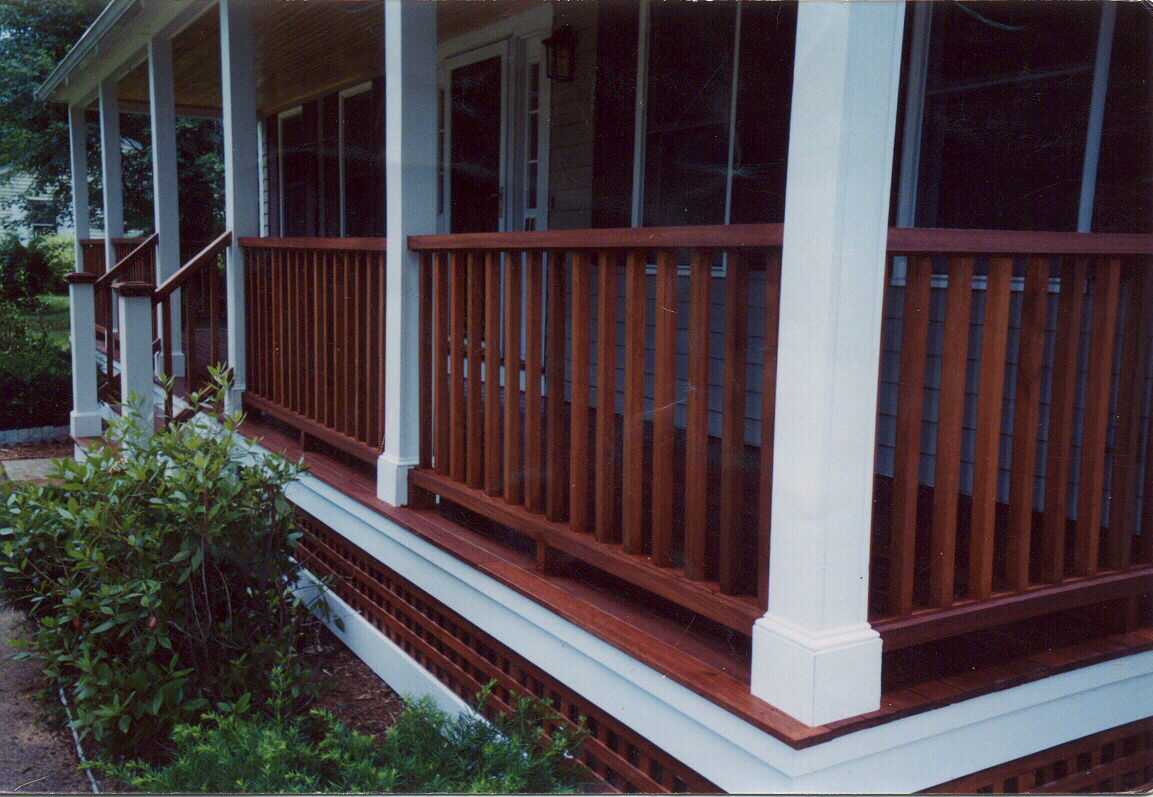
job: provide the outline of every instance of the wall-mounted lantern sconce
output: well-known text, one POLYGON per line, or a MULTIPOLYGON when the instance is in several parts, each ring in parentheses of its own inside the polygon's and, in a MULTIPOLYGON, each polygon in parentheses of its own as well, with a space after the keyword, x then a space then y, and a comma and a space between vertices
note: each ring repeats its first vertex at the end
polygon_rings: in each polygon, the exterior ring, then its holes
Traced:
POLYGON ((546 74, 549 79, 560 82, 572 82, 575 76, 577 35, 570 25, 563 25, 554 31, 551 36, 543 40, 543 44, 546 49, 546 74))

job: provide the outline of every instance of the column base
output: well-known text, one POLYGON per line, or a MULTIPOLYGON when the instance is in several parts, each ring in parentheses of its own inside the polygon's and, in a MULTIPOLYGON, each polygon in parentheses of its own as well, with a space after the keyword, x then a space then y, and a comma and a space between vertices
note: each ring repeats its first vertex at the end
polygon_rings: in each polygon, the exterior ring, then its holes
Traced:
POLYGON ((751 690, 754 695, 809 726, 817 726, 877 710, 880 706, 882 641, 878 633, 867 622, 814 633, 769 614, 756 621, 753 628, 751 690))
MULTIPOLYGON (((185 377, 186 360, 185 355, 182 351, 174 351, 172 354, 172 372, 171 376, 178 378, 185 377)), ((154 367, 156 375, 164 375, 163 364, 163 356, 161 352, 157 352, 154 356, 154 367)))
POLYGON ((377 496, 380 500, 393 506, 406 506, 409 501, 409 472, 416 466, 417 462, 401 462, 396 460, 386 452, 380 455, 377 461, 377 496))
POLYGON ((73 438, 98 437, 103 434, 102 413, 98 410, 82 412, 74 410, 70 412, 70 433, 73 438))
POLYGON ((245 391, 244 387, 232 387, 225 393, 225 413, 230 415, 235 413, 239 413, 243 411, 243 395, 245 391))

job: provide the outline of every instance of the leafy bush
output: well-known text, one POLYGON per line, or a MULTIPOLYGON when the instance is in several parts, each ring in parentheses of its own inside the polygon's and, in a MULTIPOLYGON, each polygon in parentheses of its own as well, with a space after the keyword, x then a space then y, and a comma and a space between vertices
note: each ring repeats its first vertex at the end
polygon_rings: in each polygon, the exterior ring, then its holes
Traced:
POLYGON ((0 505, 0 598, 26 612, 35 626, 26 645, 42 661, 49 680, 70 690, 76 713, 76 725, 103 755, 152 754, 176 723, 193 721, 216 703, 259 698, 268 688, 268 672, 276 665, 289 675, 293 697, 304 697, 308 687, 297 651, 310 612, 293 591, 300 569, 292 554, 300 534, 282 488, 298 474, 299 467, 275 456, 254 460, 235 450, 238 416, 223 418, 219 432, 197 427, 196 421, 177 422, 146 438, 130 420, 114 422, 110 433, 119 444, 90 450, 84 462, 58 461, 54 475, 58 484, 15 488, 0 505))
POLYGON ((62 276, 66 256, 57 242, 35 237, 26 245, 16 235, 8 234, 0 240, 0 299, 18 303, 34 302, 40 294, 60 291, 63 287, 62 276))
POLYGON ((303 717, 266 719, 237 712, 207 715, 202 724, 177 726, 173 735, 177 750, 174 761, 160 768, 137 762, 107 769, 112 775, 135 788, 148 792, 275 793, 355 792, 525 793, 572 792, 578 781, 573 755, 582 737, 559 731, 548 741, 541 737, 540 723, 551 710, 540 701, 521 700, 513 716, 488 723, 475 716, 448 717, 427 699, 409 705, 379 744, 373 737, 349 729, 327 712, 315 709, 303 717))
POLYGON ((71 403, 71 365, 69 351, 60 349, 45 327, 29 321, 15 304, 0 299, 0 429, 33 427, 47 425, 61 425, 67 422, 71 403))

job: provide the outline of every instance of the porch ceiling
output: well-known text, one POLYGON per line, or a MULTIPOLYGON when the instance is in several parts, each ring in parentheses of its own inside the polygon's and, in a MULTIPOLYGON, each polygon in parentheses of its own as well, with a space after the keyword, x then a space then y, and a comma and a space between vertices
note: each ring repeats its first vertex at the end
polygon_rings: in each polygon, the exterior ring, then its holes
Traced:
MULTIPOLYGON (((288 108, 306 99, 371 79, 382 72, 383 15, 380 0, 260 0, 256 4, 256 38, 257 104, 262 115, 288 108)), ((173 38, 173 50, 176 103, 185 113, 213 113, 221 107, 219 21, 214 6, 173 38)), ((439 38, 444 41, 537 6, 543 0, 500 0, 496 2, 442 2, 437 5, 439 38)), ((147 62, 141 62, 119 82, 120 99, 128 108, 147 108, 148 98, 147 62)))

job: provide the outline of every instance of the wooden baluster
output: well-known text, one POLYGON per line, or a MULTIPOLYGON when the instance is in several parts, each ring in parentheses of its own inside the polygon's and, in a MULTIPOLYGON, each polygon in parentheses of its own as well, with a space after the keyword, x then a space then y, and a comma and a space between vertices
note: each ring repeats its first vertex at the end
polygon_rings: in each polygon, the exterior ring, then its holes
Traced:
MULTIPOLYGON (((256 256, 250 249, 246 249, 244 253, 246 266, 244 271, 245 287, 245 294, 248 307, 245 316, 245 335, 247 374, 247 390, 258 393, 259 367, 257 363, 259 310, 257 296, 258 277, 256 263, 256 256)), ((170 335, 172 330, 165 329, 163 334, 170 335)))
POLYGON ((1143 507, 1141 511, 1141 535, 1137 542, 1137 549, 1134 553, 1134 559, 1141 564, 1148 564, 1153 563, 1153 424, 1147 437, 1146 448, 1144 460, 1144 482, 1142 490, 1143 500, 1143 507))
POLYGON ((1014 404, 1012 469, 1010 492, 1010 514, 1006 553, 1006 574, 1010 589, 1018 592, 1026 589, 1030 582, 1031 547, 1038 426, 1043 387, 1042 378, 1043 354, 1048 300, 1049 264, 1046 258, 1034 256, 1028 259, 1022 305, 1018 368, 1014 404))
POLYGON ((450 295, 449 335, 450 339, 450 365, 449 413, 450 419, 449 462, 449 472, 452 479, 463 483, 466 478, 466 429, 468 425, 464 386, 467 284, 468 274, 467 264, 468 256, 454 251, 450 256, 451 277, 447 285, 450 295))
POLYGON ((655 357, 652 460, 652 560, 659 567, 672 567, 675 489, 674 442, 674 424, 676 373, 676 340, 677 304, 676 288, 677 266, 673 251, 661 250, 657 256, 656 292, 654 318, 656 352, 655 357))
POLYGON ((595 527, 597 539, 608 544, 620 542, 620 531, 617 519, 616 441, 617 437, 616 392, 615 384, 617 287, 619 272, 617 253, 611 249, 599 252, 598 283, 598 325, 597 390, 595 471, 595 527))
POLYGON ((215 263, 210 263, 207 268, 208 296, 209 313, 208 317, 209 339, 209 362, 215 366, 219 364, 219 359, 217 345, 217 276, 215 263))
MULTIPOLYGON (((433 404, 433 385, 434 373, 439 377, 440 370, 433 358, 433 352, 437 350, 434 343, 435 324, 440 318, 434 319, 435 296, 433 287, 434 275, 434 262, 432 253, 425 252, 420 254, 419 309, 420 316, 418 324, 420 331, 419 354, 419 393, 420 419, 419 462, 421 468, 430 469, 433 463, 433 413, 439 414, 440 406, 433 404)), ((366 273, 366 277, 371 277, 371 268, 366 273)), ((366 296, 373 295, 366 289, 366 296)), ((368 335, 370 345, 373 336, 368 335)), ((368 379, 370 386, 374 380, 368 379)), ((373 406, 370 401, 365 406, 373 406)))
POLYGON ((572 272, 572 308, 571 312, 572 360, 570 419, 570 492, 569 503, 570 525, 574 531, 586 532, 590 531, 588 475, 589 455, 589 391, 590 365, 589 334, 591 322, 590 297, 589 256, 582 251, 573 255, 572 272))
POLYGON ((547 444, 549 453, 546 474, 546 518, 558 522, 564 519, 569 488, 563 423, 566 335, 565 262, 565 253, 557 251, 550 253, 547 269, 548 291, 546 317, 548 328, 546 342, 546 387, 547 391, 546 422, 547 444))
POLYGON ((482 357, 481 340, 483 335, 484 267, 480 253, 470 253, 468 260, 468 297, 467 320, 468 325, 467 416, 467 481, 470 487, 481 488, 484 482, 484 448, 482 418, 482 385, 480 376, 482 357))
POLYGON ((285 311, 287 318, 286 340, 287 384, 286 406, 294 411, 298 408, 298 356, 297 337, 299 326, 297 311, 297 304, 299 293, 299 287, 297 283, 298 265, 298 251, 290 250, 286 256, 285 287, 285 311))
POLYGON ((321 251, 315 251, 312 260, 312 274, 313 280, 312 291, 313 317, 312 334, 314 367, 311 375, 313 390, 313 414, 318 423, 324 426, 323 403, 324 398, 323 367, 324 354, 323 343, 323 316, 324 290, 322 256, 321 251))
POLYGON ((505 501, 518 505, 523 499, 524 476, 521 461, 521 430, 522 424, 520 395, 521 331, 521 252, 507 252, 505 265, 504 320, 505 324, 504 339, 504 471, 503 476, 505 501))
POLYGON ((724 385, 722 409, 722 434, 719 542, 719 577, 721 592, 733 594, 741 589, 747 565, 747 555, 742 549, 741 509, 743 498, 744 442, 747 360, 747 305, 748 283, 747 265, 742 253, 733 251, 728 254, 725 306, 726 312, 724 358, 724 385))
MULTIPOLYGON (((450 474, 451 428, 449 394, 450 379, 453 375, 450 370, 449 343, 451 333, 449 315, 449 256, 445 253, 436 253, 432 255, 431 295, 430 299, 433 304, 433 342, 431 372, 433 383, 433 408, 435 412, 434 432, 435 436, 434 453, 434 462, 437 473, 444 475, 450 474)), ((383 305, 378 308, 378 317, 383 311, 383 305)), ((382 281, 385 273, 381 270, 379 274, 382 281)))
POLYGON ((1077 575, 1091 576, 1097 574, 1104 499, 1104 483, 1116 326, 1119 302, 1120 260, 1115 257, 1103 262, 1097 261, 1093 284, 1092 335, 1086 391, 1077 518, 1075 529, 1074 570, 1077 575))
MULTIPOLYGON (((171 331, 171 298, 165 298, 160 303, 160 307, 162 323, 165 333, 162 337, 162 355, 163 371, 165 375, 171 377, 173 370, 173 363, 171 331)), ((173 416, 173 396, 171 391, 165 391, 164 418, 165 426, 173 416)))
POLYGON ((892 614, 902 617, 912 612, 914 598, 918 499, 920 483, 921 435, 923 416, 924 381, 929 324, 932 271, 932 258, 918 257, 909 260, 904 296, 894 473, 889 558, 889 607, 892 614))
POLYGON ((980 361, 980 386, 976 435, 972 522, 971 526, 968 594, 972 599, 983 600, 992 595, 995 535, 999 466, 999 449, 1002 423, 1003 393, 1013 260, 1005 257, 993 257, 989 262, 980 361))
MULTIPOLYGON (((1127 568, 1132 563, 1134 536, 1140 512, 1137 502, 1140 474, 1138 463, 1145 389, 1149 375, 1151 336, 1153 332, 1153 275, 1146 264, 1133 263, 1129 273, 1129 302, 1123 334, 1123 353, 1118 409, 1119 416, 1110 512, 1110 524, 1106 539, 1106 566, 1116 569, 1127 568)), ((1140 542, 1146 541, 1152 532, 1148 524, 1140 542)), ((1153 471, 1153 464, 1146 458, 1146 471, 1153 471)), ((1153 502, 1153 496, 1146 490, 1146 504, 1153 502)))
POLYGON ((355 355, 354 340, 354 307, 356 290, 350 253, 344 252, 343 285, 343 298, 341 306, 341 315, 343 319, 341 378, 341 398, 342 414, 339 431, 346 435, 353 435, 354 402, 358 393, 357 386, 353 380, 353 359, 355 355))
POLYGON ((952 257, 950 261, 942 350, 941 371, 930 549, 930 604, 935 607, 949 607, 954 599, 956 573, 957 513, 960 490, 967 362, 969 344, 974 260, 970 257, 952 257))
MULTIPOLYGON (((384 447, 386 386, 385 377, 386 336, 387 279, 386 253, 380 252, 375 257, 375 267, 378 274, 376 300, 376 318, 375 331, 379 356, 376 361, 377 395, 376 411, 378 421, 377 430, 377 440, 382 452, 384 447)), ((442 378, 444 365, 443 361, 438 365, 442 378)), ((442 255, 442 268, 447 267, 442 255)))
POLYGON ((633 251, 628 253, 626 261, 626 300, 624 368, 625 372, 623 430, 622 475, 622 530, 624 551, 631 554, 641 554, 644 546, 645 414, 644 410, 646 309, 645 275, 647 259, 644 252, 633 251))
POLYGON ((760 607, 767 610, 771 540, 772 493, 775 434, 775 393, 779 335, 781 266, 779 254, 775 253, 767 258, 766 271, 764 349, 762 369, 762 395, 759 503, 759 523, 757 553, 757 594, 760 607))
POLYGON ((329 328, 331 292, 332 285, 329 264, 329 255, 325 252, 318 252, 318 282, 317 286, 318 306, 318 371, 317 375, 318 393, 318 418, 323 425, 331 427, 331 419, 330 415, 331 405, 329 380, 330 376, 330 345, 329 328))
POLYGON ((286 311, 284 285, 285 251, 276 249, 273 256, 273 268, 272 272, 273 294, 271 305, 273 310, 275 350, 275 401, 282 406, 286 406, 285 382, 286 378, 286 358, 285 345, 286 311))
POLYGON ((485 253, 486 277, 485 312, 485 365, 484 378, 485 400, 484 412, 485 434, 485 492, 489 495, 496 495, 501 493, 501 466, 502 462, 500 389, 501 277, 501 258, 499 252, 489 251, 485 253))
POLYGON ((1073 422, 1078 380, 1077 368, 1084 308, 1084 294, 1088 260, 1079 257, 1074 263, 1064 261, 1061 272, 1061 282, 1048 430, 1048 456, 1046 466, 1045 517, 1041 543, 1042 577, 1046 582, 1059 583, 1064 579, 1066 538, 1068 523, 1068 478, 1073 455, 1073 422))
POLYGON ((684 545, 685 576, 694 580, 702 580, 708 577, 707 553, 709 462, 708 408, 709 388, 709 314, 712 256, 710 250, 698 249, 693 251, 690 278, 690 314, 688 330, 688 381, 684 501, 685 540, 684 545))
POLYGON ((525 413, 524 417, 525 477, 525 506, 530 511, 539 513, 544 511, 543 446, 543 427, 541 385, 542 367, 542 297, 541 252, 534 250, 527 253, 526 269, 525 354, 525 413))

